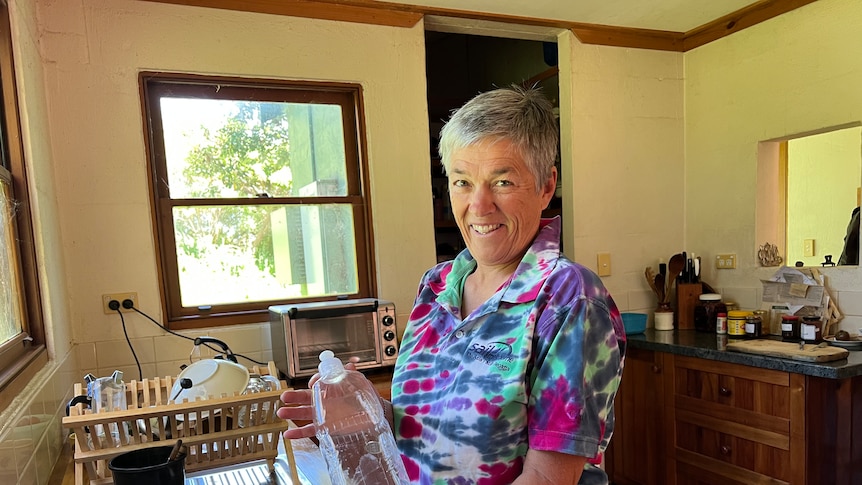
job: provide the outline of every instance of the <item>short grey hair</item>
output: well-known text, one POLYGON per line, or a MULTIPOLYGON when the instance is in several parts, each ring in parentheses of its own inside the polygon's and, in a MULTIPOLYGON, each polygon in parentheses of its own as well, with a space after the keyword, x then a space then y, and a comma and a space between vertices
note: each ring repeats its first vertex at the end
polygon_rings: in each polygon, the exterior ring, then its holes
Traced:
POLYGON ((552 105, 537 88, 526 88, 516 85, 506 88, 501 88, 479 94, 455 111, 441 130, 439 152, 444 169, 448 174, 452 154, 456 151, 481 142, 505 140, 509 141, 524 159, 535 179, 537 192, 541 190, 542 184, 550 178, 558 152, 559 131, 552 105))

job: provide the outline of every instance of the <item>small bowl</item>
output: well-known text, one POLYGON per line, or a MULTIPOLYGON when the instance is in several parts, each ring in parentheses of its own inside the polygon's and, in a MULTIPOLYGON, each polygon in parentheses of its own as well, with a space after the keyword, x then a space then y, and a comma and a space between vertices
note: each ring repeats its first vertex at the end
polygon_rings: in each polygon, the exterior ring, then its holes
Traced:
POLYGON ((643 333, 645 331, 647 320, 647 315, 640 313, 623 313, 621 314, 623 321, 626 335, 634 335, 643 333))

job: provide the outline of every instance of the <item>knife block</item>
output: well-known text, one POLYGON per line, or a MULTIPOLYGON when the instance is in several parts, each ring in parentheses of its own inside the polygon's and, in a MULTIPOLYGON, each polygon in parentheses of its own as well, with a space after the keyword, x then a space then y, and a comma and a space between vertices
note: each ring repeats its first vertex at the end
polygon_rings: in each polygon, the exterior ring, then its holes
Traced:
POLYGON ((676 314, 677 329, 682 330, 695 329, 694 318, 694 311, 697 304, 702 293, 702 283, 678 283, 676 296, 677 302, 677 316, 676 314))

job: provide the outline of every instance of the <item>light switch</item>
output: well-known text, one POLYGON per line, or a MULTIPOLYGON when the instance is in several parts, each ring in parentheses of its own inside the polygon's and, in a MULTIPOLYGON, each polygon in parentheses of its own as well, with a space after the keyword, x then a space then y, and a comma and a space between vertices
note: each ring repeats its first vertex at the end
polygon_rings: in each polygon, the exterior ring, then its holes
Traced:
POLYGON ((597 272, 598 276, 611 276, 611 257, 610 253, 597 253, 597 272))
POLYGON ((804 245, 803 252, 805 257, 813 257, 815 253, 814 252, 814 239, 805 239, 804 241, 804 245))

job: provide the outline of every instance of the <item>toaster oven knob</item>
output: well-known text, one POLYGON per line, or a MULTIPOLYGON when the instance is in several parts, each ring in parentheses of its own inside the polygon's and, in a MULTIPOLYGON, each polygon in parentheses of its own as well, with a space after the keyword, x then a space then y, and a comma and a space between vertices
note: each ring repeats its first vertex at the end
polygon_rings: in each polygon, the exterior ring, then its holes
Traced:
POLYGON ((384 326, 391 326, 394 322, 394 318, 390 315, 386 315, 382 318, 382 322, 384 326))
POLYGON ((384 351, 387 356, 390 357, 394 356, 397 352, 397 350, 395 346, 389 346, 386 347, 384 351))
POLYGON ((386 341, 392 341, 395 337, 396 336, 395 333, 390 330, 388 330, 384 332, 383 337, 386 341))

